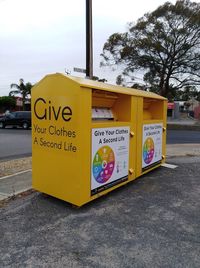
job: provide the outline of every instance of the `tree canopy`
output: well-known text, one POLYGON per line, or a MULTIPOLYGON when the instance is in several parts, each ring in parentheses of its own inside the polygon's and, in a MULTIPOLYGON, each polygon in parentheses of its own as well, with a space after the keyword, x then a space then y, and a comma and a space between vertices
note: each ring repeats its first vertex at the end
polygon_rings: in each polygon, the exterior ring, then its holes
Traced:
POLYGON ((17 89, 15 90, 10 91, 9 96, 14 96, 12 95, 20 94, 22 96, 23 110, 25 109, 25 101, 29 94, 30 96, 31 92, 31 88, 34 86, 29 82, 25 84, 24 85, 24 80, 21 78, 19 81, 19 85, 14 83, 10 85, 11 89, 13 88, 17 89))
POLYGON ((4 111, 9 110, 15 107, 16 103, 16 102, 15 98, 8 96, 3 96, 1 97, 0 98, 0 112, 6 112, 4 111))
MULTIPOLYGON (((148 85, 150 89, 164 96, 168 97, 174 90, 178 90, 187 86, 196 86, 200 85, 200 4, 186 0, 179 0, 174 5, 168 1, 151 13, 147 13, 135 23, 128 23, 128 32, 122 33, 115 33, 110 36, 104 46, 102 56, 102 65, 121 65, 122 69, 122 75, 134 82, 134 75, 138 70, 142 70, 144 74, 143 79, 148 85)), ((122 78, 118 77, 117 82, 124 81, 122 78)))

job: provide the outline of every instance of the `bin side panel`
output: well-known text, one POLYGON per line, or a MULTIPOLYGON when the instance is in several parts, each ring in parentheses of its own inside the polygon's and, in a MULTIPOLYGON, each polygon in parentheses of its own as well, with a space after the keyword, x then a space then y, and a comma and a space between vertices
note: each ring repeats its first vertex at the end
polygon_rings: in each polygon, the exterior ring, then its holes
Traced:
POLYGON ((82 134, 80 125, 81 117, 81 98, 79 86, 72 81, 57 75, 52 75, 42 80, 32 91, 32 142, 33 164, 33 188, 48 194, 72 203, 74 204, 79 203, 79 198, 78 189, 79 191, 81 169, 79 168, 81 165, 81 155, 80 138, 82 134))

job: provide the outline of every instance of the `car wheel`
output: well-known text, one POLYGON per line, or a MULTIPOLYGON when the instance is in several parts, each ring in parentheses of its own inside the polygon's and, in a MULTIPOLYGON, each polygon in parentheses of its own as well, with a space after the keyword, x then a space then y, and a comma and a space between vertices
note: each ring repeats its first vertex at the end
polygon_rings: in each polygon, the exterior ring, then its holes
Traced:
POLYGON ((22 125, 23 130, 24 129, 28 129, 29 127, 28 123, 26 122, 25 121, 22 125))
POLYGON ((5 124, 2 122, 0 122, 0 128, 3 128, 1 129, 5 128, 5 124))

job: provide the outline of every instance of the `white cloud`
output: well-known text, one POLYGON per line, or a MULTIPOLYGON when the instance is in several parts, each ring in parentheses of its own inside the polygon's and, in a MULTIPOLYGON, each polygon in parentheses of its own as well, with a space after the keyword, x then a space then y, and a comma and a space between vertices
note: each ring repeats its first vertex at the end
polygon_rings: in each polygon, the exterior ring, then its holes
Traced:
MULTIPOLYGON (((41 79, 45 75, 52 72, 64 72, 65 68, 73 70, 73 67, 85 68, 85 0, 16 0, 0 0, 0 42, 1 46, 0 55, 0 95, 8 94, 10 83, 18 82, 19 78, 23 77, 25 81, 35 82, 41 79)), ((112 33, 126 31, 126 22, 135 21, 145 13, 153 10, 166 1, 162 0, 154 0, 150 1, 144 0, 137 1, 129 0, 119 1, 109 0, 93 0, 93 26, 94 66, 94 74, 106 78, 110 81, 114 81, 112 73, 106 69, 99 69, 100 57, 104 43, 112 33)))
POLYGON ((84 2, 80 0, 79 1, 53 0, 17 0, 5 0, 1 2, 0 17, 0 26, 1 32, 7 35, 11 34, 15 35, 22 34, 26 32, 33 31, 49 30, 53 27, 60 24, 65 19, 74 22, 79 19, 80 16, 83 16, 84 12, 84 2), (78 3, 78 8, 76 7, 78 3))

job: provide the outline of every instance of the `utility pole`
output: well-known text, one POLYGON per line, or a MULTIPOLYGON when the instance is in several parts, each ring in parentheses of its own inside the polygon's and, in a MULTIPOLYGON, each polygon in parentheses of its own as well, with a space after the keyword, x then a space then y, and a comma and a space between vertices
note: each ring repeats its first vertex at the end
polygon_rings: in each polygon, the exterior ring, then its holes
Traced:
POLYGON ((93 75, 93 46, 92 29, 92 0, 86 0, 86 77, 92 79, 93 75))

